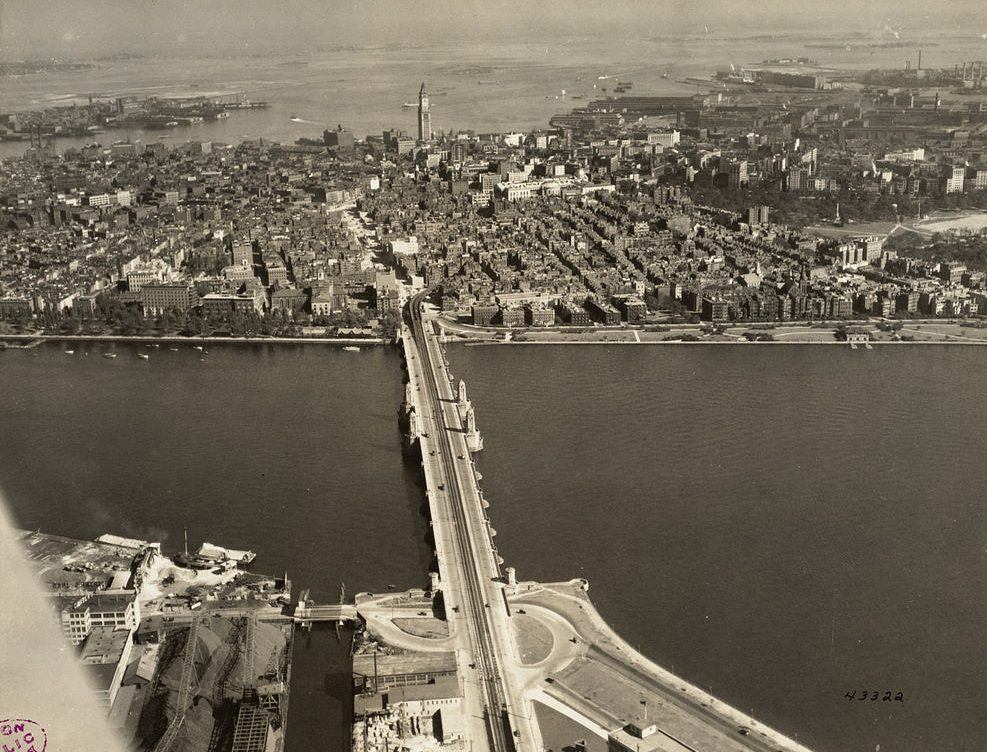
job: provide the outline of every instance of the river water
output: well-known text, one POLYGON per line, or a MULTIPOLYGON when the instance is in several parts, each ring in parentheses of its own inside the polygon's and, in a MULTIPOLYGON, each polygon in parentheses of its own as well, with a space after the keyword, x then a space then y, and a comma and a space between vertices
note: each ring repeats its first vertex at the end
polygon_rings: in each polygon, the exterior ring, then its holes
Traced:
POLYGON ((588 578, 592 600, 620 634, 659 663, 820 750, 975 751, 987 749, 987 635, 987 437, 987 407, 982 388, 987 352, 980 348, 890 347, 853 351, 835 346, 715 347, 450 346, 452 373, 466 380, 486 445, 478 461, 500 552, 522 579, 588 578), (903 693, 904 702, 882 702, 886 691, 903 693))
MULTIPOLYGON (((987 475, 982 380, 987 350, 912 345, 853 351, 833 346, 620 346, 449 347, 452 371, 466 379, 486 444, 479 461, 500 552, 524 579, 588 578, 595 604, 622 636, 660 663, 824 752, 987 748, 983 693, 987 660, 987 475), (845 692, 903 692, 903 704, 846 700, 845 692)), ((403 461, 396 412, 402 396, 400 359, 393 348, 370 348, 356 354, 321 346, 212 346, 203 363, 195 350, 74 344, 74 356, 55 345, 0 352, 0 484, 21 527, 86 538, 109 532, 155 539, 176 551, 186 525, 193 545, 203 540, 258 551, 257 571, 290 574, 297 590, 308 586, 321 601, 334 601, 344 581, 349 592, 422 585, 431 561, 417 470, 403 461)), ((296 643, 288 752, 342 743, 348 718, 346 640, 318 630, 296 643)))
MULTIPOLYGON (((320 602, 337 602, 343 582, 349 599, 355 592, 425 586, 431 557, 416 470, 403 462, 397 410, 403 395, 399 354, 392 348, 365 348, 359 354, 321 346, 210 346, 203 363, 199 353, 184 344, 179 352, 139 346, 72 343, 73 356, 56 345, 0 353, 0 483, 17 525, 84 539, 108 532, 160 541, 169 552, 181 551, 183 527, 188 527, 191 547, 204 541, 258 552, 254 570, 277 575, 287 571, 296 593, 307 587, 320 602), (116 360, 100 357, 105 350, 118 353, 116 360)), ((346 748, 351 707, 347 633, 338 643, 333 629, 316 629, 310 634, 296 632, 287 752, 346 748)))

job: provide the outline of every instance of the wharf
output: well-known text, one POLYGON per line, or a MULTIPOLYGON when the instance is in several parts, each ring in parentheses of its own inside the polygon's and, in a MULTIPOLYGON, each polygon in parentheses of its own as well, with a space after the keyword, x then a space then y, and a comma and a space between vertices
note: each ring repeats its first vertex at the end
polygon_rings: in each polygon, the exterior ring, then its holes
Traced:
MULTIPOLYGON (((233 559, 220 560, 214 569, 196 570, 179 565, 162 553, 160 544, 106 533, 93 542, 33 531, 16 532, 27 562, 64 625, 76 614, 93 607, 113 610, 116 628, 94 625, 80 639, 85 646, 96 640, 94 669, 107 684, 109 723, 143 749, 165 752, 185 748, 206 748, 212 739, 232 737, 241 725, 267 726, 272 739, 281 739, 286 723, 294 623, 282 611, 290 596, 289 580, 241 571, 233 559), (114 636, 112 643, 105 641, 107 629, 114 636)), ((250 552, 221 549, 238 555, 250 552)))

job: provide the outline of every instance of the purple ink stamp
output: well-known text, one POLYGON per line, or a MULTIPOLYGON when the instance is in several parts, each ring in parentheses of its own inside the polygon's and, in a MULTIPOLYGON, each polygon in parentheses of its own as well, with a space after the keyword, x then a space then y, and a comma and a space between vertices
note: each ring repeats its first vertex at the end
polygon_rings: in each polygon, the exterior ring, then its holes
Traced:
POLYGON ((0 752, 44 752, 46 748, 46 734, 44 728, 35 721, 28 719, 8 719, 0 721, 0 752))

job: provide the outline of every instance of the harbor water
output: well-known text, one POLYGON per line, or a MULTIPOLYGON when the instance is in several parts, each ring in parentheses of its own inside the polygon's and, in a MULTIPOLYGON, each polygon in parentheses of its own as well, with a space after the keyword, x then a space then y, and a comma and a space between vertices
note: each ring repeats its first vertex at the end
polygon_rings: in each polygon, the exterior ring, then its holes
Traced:
MULTIPOLYGON (((453 40, 416 46, 348 46, 344 49, 218 52, 202 55, 155 55, 136 59, 98 60, 95 68, 8 77, 0 90, 0 112, 24 111, 118 97, 219 97, 231 102, 239 95, 269 103, 269 109, 231 111, 230 118, 170 129, 129 128, 56 141, 58 151, 96 141, 106 144, 125 139, 180 145, 190 140, 237 143, 250 137, 289 143, 300 137, 320 139, 324 129, 346 128, 362 138, 392 128, 416 131, 415 103, 419 85, 424 79, 431 95, 432 123, 436 133, 470 129, 480 133, 547 128, 550 117, 614 94, 618 79, 634 83, 628 95, 690 96, 717 88, 706 80, 716 70, 759 63, 766 58, 810 54, 819 65, 843 70, 901 66, 909 53, 897 48, 831 45, 812 47, 835 39, 826 33, 743 34, 729 27, 704 32, 701 27, 688 34, 657 28, 641 37, 630 36, 615 45, 610 37, 545 35, 533 43, 510 38, 478 44, 453 40)), ((981 59, 985 40, 965 29, 937 35, 935 49, 926 49, 927 61, 950 67, 959 60, 981 59)), ((0 142, 0 158, 23 155, 26 142, 0 142)))

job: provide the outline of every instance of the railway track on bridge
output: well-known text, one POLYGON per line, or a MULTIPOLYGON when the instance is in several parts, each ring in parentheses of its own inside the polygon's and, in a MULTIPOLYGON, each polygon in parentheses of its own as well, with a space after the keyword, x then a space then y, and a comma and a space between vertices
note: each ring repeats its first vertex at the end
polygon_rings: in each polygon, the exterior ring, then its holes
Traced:
MULTIPOLYGON (((442 491, 453 526, 457 560, 461 571, 461 588, 466 621, 482 691, 485 720, 491 749, 495 752, 513 752, 515 746, 507 709, 506 693, 497 658, 497 649, 488 609, 501 607, 499 602, 490 603, 485 592, 486 576, 480 567, 483 554, 474 543, 470 526, 470 513, 460 483, 474 481, 460 478, 443 408, 442 397, 436 376, 435 358, 442 358, 435 339, 426 335, 421 305, 426 293, 421 293, 410 300, 409 309, 412 328, 422 362, 421 366, 428 402, 428 411, 436 429, 437 454, 444 482, 442 491)), ((487 535, 482 509, 478 509, 481 529, 475 532, 487 535)))

